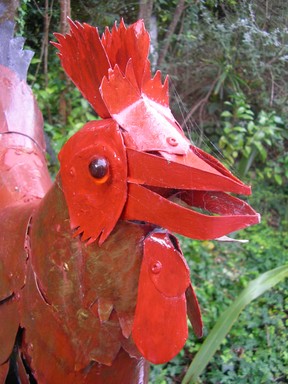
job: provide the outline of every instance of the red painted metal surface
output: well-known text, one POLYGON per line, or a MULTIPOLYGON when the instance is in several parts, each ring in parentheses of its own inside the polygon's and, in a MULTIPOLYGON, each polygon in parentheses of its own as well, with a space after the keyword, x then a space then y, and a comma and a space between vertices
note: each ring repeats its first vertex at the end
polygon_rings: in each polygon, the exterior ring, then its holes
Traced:
POLYGON ((187 315, 197 336, 202 336, 202 320, 199 306, 190 278, 190 273, 177 240, 168 230, 199 239, 214 239, 258 222, 260 217, 250 206, 229 193, 250 194, 251 189, 234 176, 217 160, 190 143, 169 108, 168 78, 162 84, 160 71, 152 78, 148 59, 149 37, 141 20, 126 29, 123 21, 100 36, 95 27, 70 21, 71 33, 65 36, 56 34, 62 67, 102 119, 88 123, 66 143, 59 154, 60 171, 53 185, 50 180, 43 153, 44 147, 41 116, 28 86, 9 68, 1 66, 0 115, 0 322, 5 325, 0 327, 0 383, 5 382, 10 364, 10 376, 16 364, 21 383, 28 383, 32 376, 38 383, 147 383, 149 362, 160 363, 168 361, 180 351, 187 338, 187 315))
POLYGON ((185 294, 190 282, 190 276, 189 269, 179 249, 175 248, 175 238, 171 239, 172 235, 158 232, 148 235, 144 242, 144 252, 139 281, 137 303, 132 333, 135 343, 142 354, 150 361, 154 363, 163 363, 168 361, 176 355, 182 348, 186 340, 188 333, 186 315, 186 301, 185 294))
POLYGON ((60 153, 59 158, 61 165, 60 171, 64 194, 69 204, 69 208, 71 227, 76 230, 75 235, 82 234, 82 240, 88 240, 92 242, 99 238, 100 245, 107 238, 113 229, 120 217, 127 198, 127 164, 126 153, 122 136, 118 125, 111 119, 107 119, 100 122, 93 122, 86 124, 80 134, 76 134, 69 140, 60 153), (94 160, 100 158, 107 159, 108 165, 107 174, 100 178, 96 178, 91 175, 88 165, 94 160))

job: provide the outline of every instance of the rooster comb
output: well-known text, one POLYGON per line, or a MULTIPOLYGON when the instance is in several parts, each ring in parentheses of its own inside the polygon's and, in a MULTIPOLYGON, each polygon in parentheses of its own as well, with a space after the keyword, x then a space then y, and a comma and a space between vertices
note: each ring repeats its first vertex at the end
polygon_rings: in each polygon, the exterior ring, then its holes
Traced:
POLYGON ((69 19, 70 33, 65 35, 55 33, 58 42, 51 43, 59 50, 60 59, 64 70, 101 118, 108 118, 113 114, 120 112, 130 103, 131 104, 144 95, 153 101, 165 107, 169 107, 168 84, 168 77, 162 84, 160 71, 157 71, 154 77, 151 76, 150 62, 148 58, 150 45, 149 35, 145 28, 143 20, 138 21, 127 28, 122 19, 118 27, 116 22, 111 31, 107 27, 101 37, 97 28, 84 23, 74 22, 69 19), (109 92, 111 88, 119 90, 112 98, 109 92), (130 100, 127 100, 127 89, 129 93, 130 100), (121 104, 121 100, 125 99, 125 103, 121 104))

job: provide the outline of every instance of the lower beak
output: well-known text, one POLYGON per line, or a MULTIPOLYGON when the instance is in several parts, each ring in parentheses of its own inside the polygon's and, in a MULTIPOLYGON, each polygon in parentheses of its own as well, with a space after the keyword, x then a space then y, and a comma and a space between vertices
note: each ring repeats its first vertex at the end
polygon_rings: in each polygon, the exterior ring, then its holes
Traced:
POLYGON ((216 159, 196 147, 191 146, 189 152, 185 155, 173 155, 162 152, 155 154, 146 153, 127 148, 128 165, 129 169, 128 180, 128 197, 122 217, 126 220, 138 220, 151 223, 190 238, 206 240, 219 238, 232 232, 260 222, 260 216, 246 202, 230 195, 228 192, 244 194, 251 194, 251 188, 243 183, 230 172, 216 159))

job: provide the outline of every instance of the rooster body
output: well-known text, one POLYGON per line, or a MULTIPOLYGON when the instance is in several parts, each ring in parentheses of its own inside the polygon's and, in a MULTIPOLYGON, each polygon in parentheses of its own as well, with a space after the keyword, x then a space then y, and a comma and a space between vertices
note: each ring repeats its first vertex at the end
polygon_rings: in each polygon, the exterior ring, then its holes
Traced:
MULTIPOLYGON (((61 62, 66 72, 101 117, 101 121, 89 122, 65 144, 59 155, 60 171, 53 184, 50 179, 44 156, 45 147, 40 112, 22 73, 13 66, 13 54, 8 61, 2 51, 0 102, 0 215, 1 219, 0 296, 0 383, 15 375, 21 383, 37 382, 42 383, 147 383, 149 362, 163 363, 175 356, 183 346, 187 337, 187 314, 197 336, 202 335, 202 322, 199 306, 190 281, 189 269, 177 240, 169 231, 200 239, 220 237, 232 231, 258 222, 258 216, 248 204, 226 193, 230 192, 250 194, 250 190, 215 159, 192 145, 185 137, 169 108, 167 78, 162 85, 159 71, 152 79, 148 60, 149 37, 141 20, 127 28, 122 21, 119 27, 114 26, 111 32, 107 29, 101 39, 96 28, 71 22, 71 35, 57 35, 61 62), (212 212, 210 217, 185 206, 203 208, 212 212), (178 204, 181 199, 185 207, 178 204)), ((14 62, 20 51, 24 62, 21 71, 29 61, 21 49, 24 42, 12 38, 13 27, 5 27, 7 47, 15 49, 14 62)))
POLYGON ((112 234, 102 246, 93 244, 88 247, 77 238, 72 238, 68 211, 64 196, 58 181, 52 184, 49 177, 44 156, 38 145, 30 138, 16 132, 9 133, 1 135, 1 224, 0 318, 1 322, 0 343, 0 382, 4 383, 9 368, 10 358, 14 353, 19 368, 17 374, 23 383, 29 382, 23 363, 28 364, 30 374, 40 382, 90 383, 132 383, 145 382, 148 378, 148 364, 133 345, 132 341, 122 335, 128 333, 131 327, 137 294, 137 287, 143 249, 143 240, 152 226, 122 222, 118 224, 112 234), (117 270, 122 271, 121 276, 114 276, 117 270))

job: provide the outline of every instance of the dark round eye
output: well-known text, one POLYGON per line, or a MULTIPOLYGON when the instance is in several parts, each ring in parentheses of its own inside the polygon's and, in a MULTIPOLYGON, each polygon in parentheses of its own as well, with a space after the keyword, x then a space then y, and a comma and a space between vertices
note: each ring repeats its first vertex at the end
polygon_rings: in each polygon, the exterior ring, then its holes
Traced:
POLYGON ((89 170, 91 175, 96 179, 100 181, 101 180, 105 179, 105 181, 107 180, 109 169, 109 163, 107 159, 103 157, 99 157, 92 160, 89 165, 89 170))

